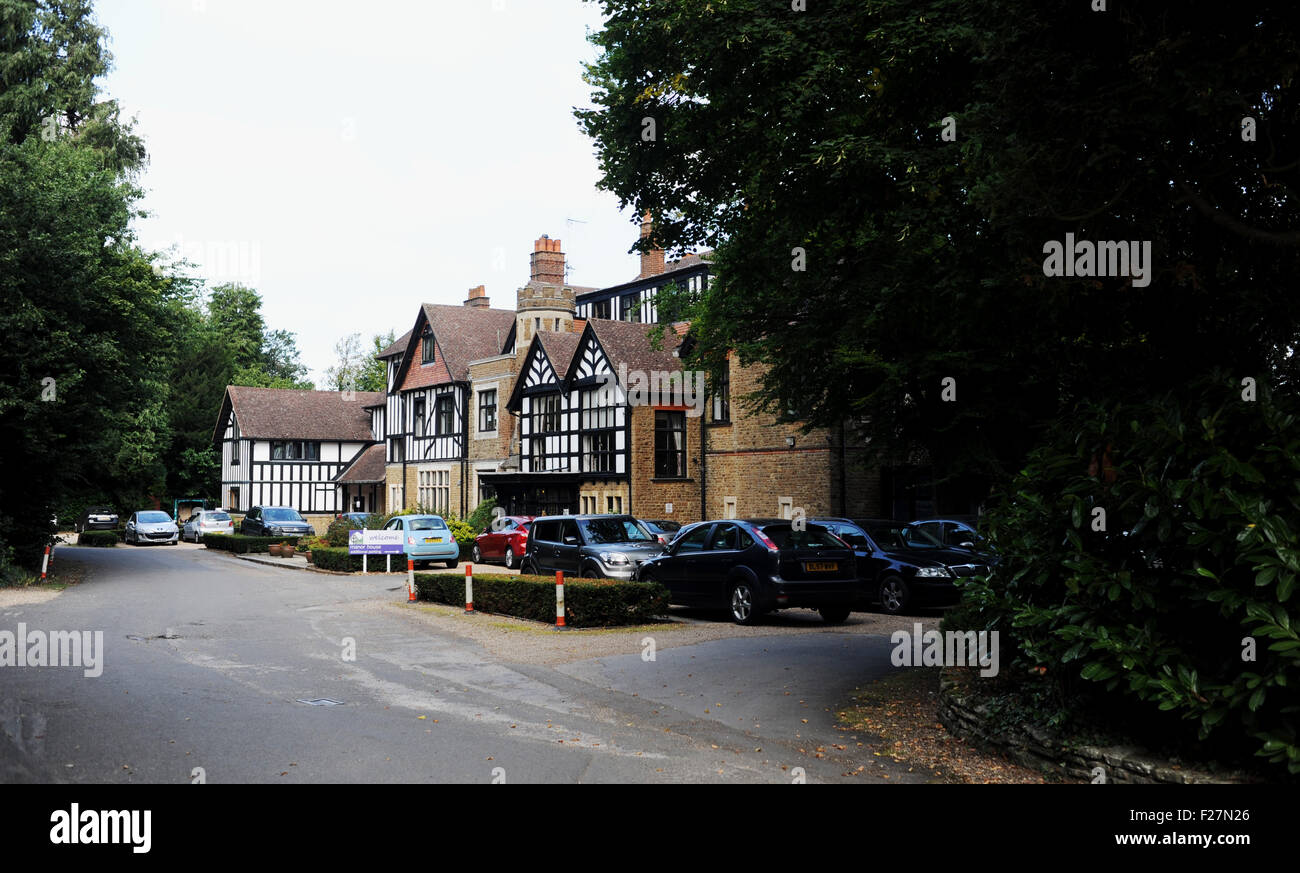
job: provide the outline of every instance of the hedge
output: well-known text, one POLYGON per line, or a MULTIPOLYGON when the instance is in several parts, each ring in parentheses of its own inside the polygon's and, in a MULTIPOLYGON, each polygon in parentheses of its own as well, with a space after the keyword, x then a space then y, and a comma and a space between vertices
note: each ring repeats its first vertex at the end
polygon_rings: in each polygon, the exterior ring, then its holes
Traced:
MULTIPOLYGON (((341 571, 353 571, 358 572, 362 570, 362 555, 350 555, 347 548, 312 547, 312 563, 322 569, 341 571)), ((387 555, 370 555, 367 567, 370 572, 384 571, 387 555)), ((393 570, 406 571, 406 554, 393 555, 393 570)), ((438 559, 436 563, 443 563, 443 559, 438 559)))
POLYGON ((114 530, 94 530, 81 532, 78 536, 77 544, 94 547, 114 547, 120 540, 119 533, 114 530))
POLYGON ((255 553, 268 553, 270 546, 287 542, 296 545, 300 537, 263 537, 247 536, 239 534, 201 534, 201 541, 207 548, 227 551, 238 554, 255 553))
MULTIPOLYGON (((565 583, 566 626, 575 627, 601 627, 644 624, 668 613, 668 591, 658 583, 629 582, 616 580, 574 579, 565 583)), ((473 580, 473 596, 475 608, 488 612, 553 624, 556 616, 556 589, 554 577, 475 574, 473 580)), ((416 573, 415 578, 418 599, 463 607, 465 599, 465 578, 463 573, 416 573)))

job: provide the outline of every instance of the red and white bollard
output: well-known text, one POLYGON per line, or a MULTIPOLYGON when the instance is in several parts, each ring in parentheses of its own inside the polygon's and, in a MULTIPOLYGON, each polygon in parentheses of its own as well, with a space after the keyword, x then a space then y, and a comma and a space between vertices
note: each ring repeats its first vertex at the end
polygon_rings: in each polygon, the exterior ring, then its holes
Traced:
POLYGON ((414 578, 414 560, 408 557, 408 602, 416 602, 417 599, 414 578))
POLYGON ((42 581, 46 579, 48 566, 49 564, 51 552, 51 548, 47 545, 44 550, 41 577, 42 581))
POLYGON ((563 571, 557 569, 556 574, 556 597, 557 601, 556 622, 555 628, 558 630, 566 629, 564 594, 564 578, 563 571))
POLYGON ((472 564, 467 563, 465 567, 465 596, 466 600, 465 613, 473 613, 473 579, 472 564))

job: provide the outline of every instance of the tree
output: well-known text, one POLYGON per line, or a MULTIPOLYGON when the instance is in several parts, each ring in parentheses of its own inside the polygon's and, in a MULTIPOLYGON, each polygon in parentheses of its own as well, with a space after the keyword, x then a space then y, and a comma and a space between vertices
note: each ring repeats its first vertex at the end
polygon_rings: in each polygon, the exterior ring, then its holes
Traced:
POLYGON ((651 246, 715 248, 715 277, 706 291, 663 293, 660 314, 692 320, 693 363, 716 371, 727 350, 768 369, 755 401, 771 410, 796 409, 812 426, 861 420, 879 450, 924 447, 942 472, 974 471, 1005 481, 1056 414, 1090 398, 1134 399, 1177 388, 1212 368, 1277 379, 1294 370, 1300 297, 1283 291, 1297 267, 1297 93, 1293 85, 1299 26, 1288 3, 1224 6, 1199 2, 1105 12, 1020 2, 826 0, 794 12, 789 5, 752 0, 723 4, 608 0, 606 27, 592 39, 604 52, 587 70, 595 107, 577 111, 581 126, 596 142, 604 187, 657 220, 651 246), (1136 286, 1130 277, 1045 277, 1043 245, 1068 233, 1081 240, 1150 240, 1154 267, 1150 285, 1136 286), (1253 119, 1256 141, 1242 141, 1243 118, 1253 119), (956 402, 945 399, 946 379, 956 386, 956 402))
POLYGON ((314 386, 306 379, 307 369, 301 364, 294 334, 283 330, 268 330, 261 312, 262 298, 255 290, 236 283, 219 285, 211 290, 207 305, 210 326, 215 335, 222 338, 231 356, 233 367, 227 384, 282 388, 310 389, 314 386))
POLYGON ((385 365, 374 356, 395 341, 395 334, 391 330, 386 334, 377 334, 371 338, 372 349, 370 355, 362 351, 361 333, 352 333, 340 339, 335 346, 336 364, 325 371, 327 381, 332 390, 385 391, 385 365))

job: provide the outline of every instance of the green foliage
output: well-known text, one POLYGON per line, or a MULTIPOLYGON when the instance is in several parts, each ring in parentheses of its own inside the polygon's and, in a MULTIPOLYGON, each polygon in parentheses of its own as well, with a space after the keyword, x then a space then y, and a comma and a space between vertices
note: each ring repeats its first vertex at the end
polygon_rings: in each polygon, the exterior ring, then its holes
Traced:
POLYGON ((112 547, 122 540, 118 531, 110 530, 92 530, 81 532, 78 536, 77 544, 82 546, 103 547, 112 547))
POLYGON ((469 523, 453 517, 447 517, 445 520, 457 542, 462 548, 462 554, 466 546, 472 546, 477 534, 477 533, 469 523))
POLYGON ((231 552, 237 554, 263 554, 268 553, 270 545, 289 544, 297 546, 300 537, 265 537, 247 536, 240 534, 213 534, 201 534, 201 542, 206 548, 231 552))
POLYGON ((496 498, 489 498, 480 503, 473 511, 466 521, 477 536, 489 527, 493 519, 493 512, 497 505, 496 498))
POLYGON ((349 531, 362 529, 369 526, 363 524, 352 518, 344 517, 333 520, 327 528, 325 539, 331 547, 346 549, 349 541, 349 531))
MULTIPOLYGON (((312 548, 312 561, 314 565, 322 569, 345 572, 358 572, 362 570, 364 556, 349 554, 345 544, 341 549, 336 547, 312 548)), ((372 569, 384 567, 384 556, 370 556, 368 566, 372 569)))
MULTIPOLYGON (((627 582, 614 580, 575 580, 565 583, 566 625, 574 627, 600 627, 633 625, 647 623, 668 613, 668 592, 658 583, 627 582)), ((556 587, 553 579, 538 576, 475 574, 473 578, 473 596, 476 610, 554 624, 556 610, 556 587)), ((465 604, 465 578, 463 574, 430 574, 416 573, 415 578, 418 599, 453 605, 465 604)))
POLYGON ((335 345, 336 364, 325 371, 329 390, 382 391, 386 389, 385 362, 376 358, 375 354, 395 342, 395 334, 391 329, 386 335, 380 334, 372 337, 370 351, 363 351, 360 333, 353 333, 343 338, 335 345))
POLYGON ((1229 752, 1247 749, 1300 773, 1300 708, 1293 689, 1300 683, 1300 597, 1295 590, 1300 564, 1300 410, 1294 398, 1260 388, 1257 401, 1243 400, 1239 380, 1221 378, 1196 382, 1180 395, 1168 394, 1148 404, 1086 405, 1060 423, 1049 443, 1035 453, 987 518, 990 540, 1003 558, 991 579, 966 582, 961 615, 949 617, 966 627, 999 629, 1015 660, 1009 672, 1055 684, 1063 700, 1080 693, 1093 695, 1103 712, 1133 712, 1132 724, 1159 725, 1160 731, 1194 728, 1198 740, 1212 740, 1229 752), (1244 660, 1248 637, 1254 640, 1253 660, 1244 660), (1171 728, 1158 713, 1179 717, 1171 728))

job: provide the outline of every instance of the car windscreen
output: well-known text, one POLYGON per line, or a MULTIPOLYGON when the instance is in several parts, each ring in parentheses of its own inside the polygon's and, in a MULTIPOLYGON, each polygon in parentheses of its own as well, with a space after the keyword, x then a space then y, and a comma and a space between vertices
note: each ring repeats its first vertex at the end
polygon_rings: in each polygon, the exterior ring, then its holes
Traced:
POLYGON ((230 514, 223 512, 209 512, 204 515, 204 521, 215 521, 222 522, 231 520, 230 514))
POLYGON ((157 511, 139 512, 138 519, 139 523, 165 523, 173 520, 165 512, 157 511))
POLYGON ((795 530, 790 523, 766 525, 760 528, 766 536, 774 542, 781 549, 805 548, 816 549, 846 549, 848 545, 832 534, 828 529, 815 525, 807 525, 804 530, 795 530))
POLYGON ((883 550, 925 550, 943 548, 942 544, 932 536, 918 528, 911 528, 901 524, 895 525, 876 524, 864 526, 867 532, 883 550))
POLYGON ((409 528, 412 530, 445 530, 447 526, 444 520, 440 518, 417 518, 409 521, 409 528))
POLYGON ((263 511, 262 518, 267 521, 290 522, 303 522, 304 520, 298 512, 292 509, 280 509, 268 508, 263 511))
POLYGON ((114 514, 113 509, 106 507, 92 507, 87 510, 87 514, 96 515, 110 515, 114 514))
POLYGON ((657 541, 634 520, 629 518, 600 518, 581 522, 590 544, 601 544, 631 542, 649 542, 657 541))

